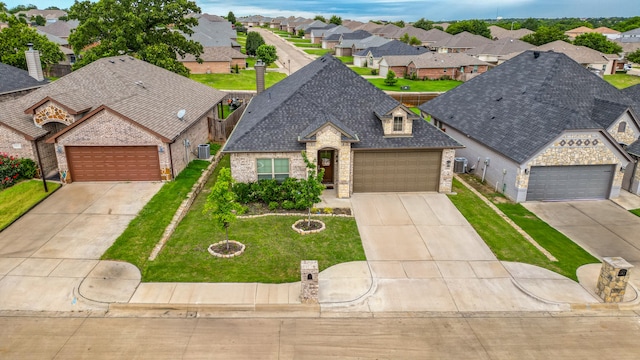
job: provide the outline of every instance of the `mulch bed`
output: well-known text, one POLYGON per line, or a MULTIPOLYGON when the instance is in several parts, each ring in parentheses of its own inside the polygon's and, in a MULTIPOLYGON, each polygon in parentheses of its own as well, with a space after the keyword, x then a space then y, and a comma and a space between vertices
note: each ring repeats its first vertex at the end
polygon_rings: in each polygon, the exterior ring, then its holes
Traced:
POLYGON ((212 250, 219 254, 226 255, 234 254, 242 249, 242 246, 236 243, 230 242, 228 243, 229 247, 227 250, 227 246, 226 242, 224 242, 219 244, 213 245, 211 246, 211 250, 212 250))
POLYGON ((312 220, 309 222, 306 220, 303 221, 298 223, 294 226, 298 229, 305 231, 317 230, 322 228, 322 223, 318 221, 314 220, 312 220))

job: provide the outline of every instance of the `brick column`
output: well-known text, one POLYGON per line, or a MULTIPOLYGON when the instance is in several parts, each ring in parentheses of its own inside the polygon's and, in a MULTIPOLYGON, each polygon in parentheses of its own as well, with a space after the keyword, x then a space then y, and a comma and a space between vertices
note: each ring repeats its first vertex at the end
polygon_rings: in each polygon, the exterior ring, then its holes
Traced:
POLYGON ((633 266, 620 257, 604 257, 602 266, 596 289, 596 294, 600 296, 604 301, 606 303, 615 303, 622 302, 624 297, 630 273, 629 271, 633 266))
POLYGON ((319 275, 318 266, 318 262, 314 260, 302 260, 301 263, 301 302, 304 304, 316 304, 319 302, 318 297, 319 286, 318 273, 319 275))

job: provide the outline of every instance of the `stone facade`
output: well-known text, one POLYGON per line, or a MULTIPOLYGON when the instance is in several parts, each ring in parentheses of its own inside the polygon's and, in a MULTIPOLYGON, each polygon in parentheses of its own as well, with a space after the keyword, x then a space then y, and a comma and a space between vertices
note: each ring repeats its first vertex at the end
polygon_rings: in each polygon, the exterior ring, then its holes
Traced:
POLYGON ((637 128, 628 112, 626 112, 623 116, 611 125, 608 130, 609 134, 619 143, 629 145, 636 141, 640 136, 640 129, 637 128), (624 125, 620 126, 622 122, 624 125), (625 131, 618 131, 623 130, 625 131))
MULTIPOLYGON (((197 159, 198 145, 201 144, 206 144, 208 141, 208 123, 207 116, 212 117, 214 112, 208 112, 176 139, 171 145, 171 156, 173 160, 173 173, 175 177, 187 166, 190 161, 197 159), (185 147, 185 140, 189 140, 189 145, 185 147)), ((164 174, 171 165, 162 162, 162 155, 161 157, 161 172, 164 174)))
POLYGON ((352 185, 351 181, 352 177, 352 155, 350 143, 341 141, 341 132, 332 126, 325 126, 316 133, 316 141, 306 143, 306 152, 310 161, 317 164, 318 151, 326 149, 335 150, 335 163, 334 184, 338 198, 346 198, 350 197, 352 185))
POLYGON ((303 260, 301 263, 301 303, 306 304, 317 304, 319 301, 319 275, 318 262, 314 260, 303 260))
POLYGON ((301 179, 306 178, 306 166, 302 157, 301 152, 282 152, 280 153, 231 153, 231 172, 235 181, 247 183, 258 181, 257 166, 257 159, 274 158, 289 158, 289 176, 292 177, 301 179))
POLYGON ((383 132, 385 136, 412 136, 412 130, 413 120, 407 118, 407 112, 399 107, 393 110, 390 117, 382 119, 383 132), (394 117, 403 117, 403 125, 401 131, 394 131, 394 117))
POLYGON ((35 109, 33 117, 34 122, 37 127, 41 127, 46 124, 52 122, 63 123, 61 124, 70 125, 79 119, 75 116, 70 114, 65 110, 61 107, 54 103, 49 101, 35 109))
POLYGON ((440 175, 439 192, 444 193, 449 193, 452 191, 453 171, 453 165, 455 157, 455 149, 444 149, 442 152, 440 171, 440 175))
POLYGON ((628 281, 630 277, 630 269, 634 267, 622 258, 618 257, 604 257, 596 289, 596 294, 600 296, 605 303, 618 303, 623 301, 628 281))

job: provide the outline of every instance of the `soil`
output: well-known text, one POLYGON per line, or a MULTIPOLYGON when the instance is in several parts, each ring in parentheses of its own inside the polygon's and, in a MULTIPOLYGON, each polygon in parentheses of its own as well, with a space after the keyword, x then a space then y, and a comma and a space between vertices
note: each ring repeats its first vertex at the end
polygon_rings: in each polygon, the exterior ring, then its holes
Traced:
POLYGON ((233 254, 241 250, 242 249, 241 245, 234 243, 230 242, 228 243, 229 247, 227 251, 227 242, 219 244, 210 247, 215 252, 219 254, 226 255, 233 254))
POLYGON ((297 229, 299 229, 305 231, 316 230, 322 228, 322 223, 318 221, 314 220, 311 220, 309 224, 309 222, 305 220, 305 221, 299 223, 295 225, 297 229))
MULTIPOLYGON (((268 208, 268 206, 262 203, 250 203, 246 205, 247 210, 243 215, 258 215, 270 213, 280 213, 303 214, 308 214, 308 209, 300 210, 293 209, 289 210, 281 209, 272 210, 268 208)), ((351 208, 332 208, 330 214, 343 215, 351 215, 351 208)), ((316 214, 328 214, 323 207, 318 213, 312 213, 312 216, 316 214)))

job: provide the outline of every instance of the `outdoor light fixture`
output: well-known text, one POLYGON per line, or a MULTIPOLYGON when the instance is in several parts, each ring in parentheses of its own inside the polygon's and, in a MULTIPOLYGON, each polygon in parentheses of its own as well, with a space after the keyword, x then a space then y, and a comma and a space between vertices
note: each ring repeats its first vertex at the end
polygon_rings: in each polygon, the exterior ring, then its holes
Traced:
POLYGON ((530 169, 526 168, 524 170, 525 175, 528 175, 529 174, 529 170, 530 169))
POLYGON ((446 163, 446 167, 449 168, 451 167, 451 160, 447 160, 446 163))
POLYGON ((62 146, 58 145, 57 148, 57 152, 61 154, 63 153, 63 149, 62 146))
POLYGON ((620 172, 623 173, 625 172, 626 168, 627 167, 621 166, 620 168, 620 172))

